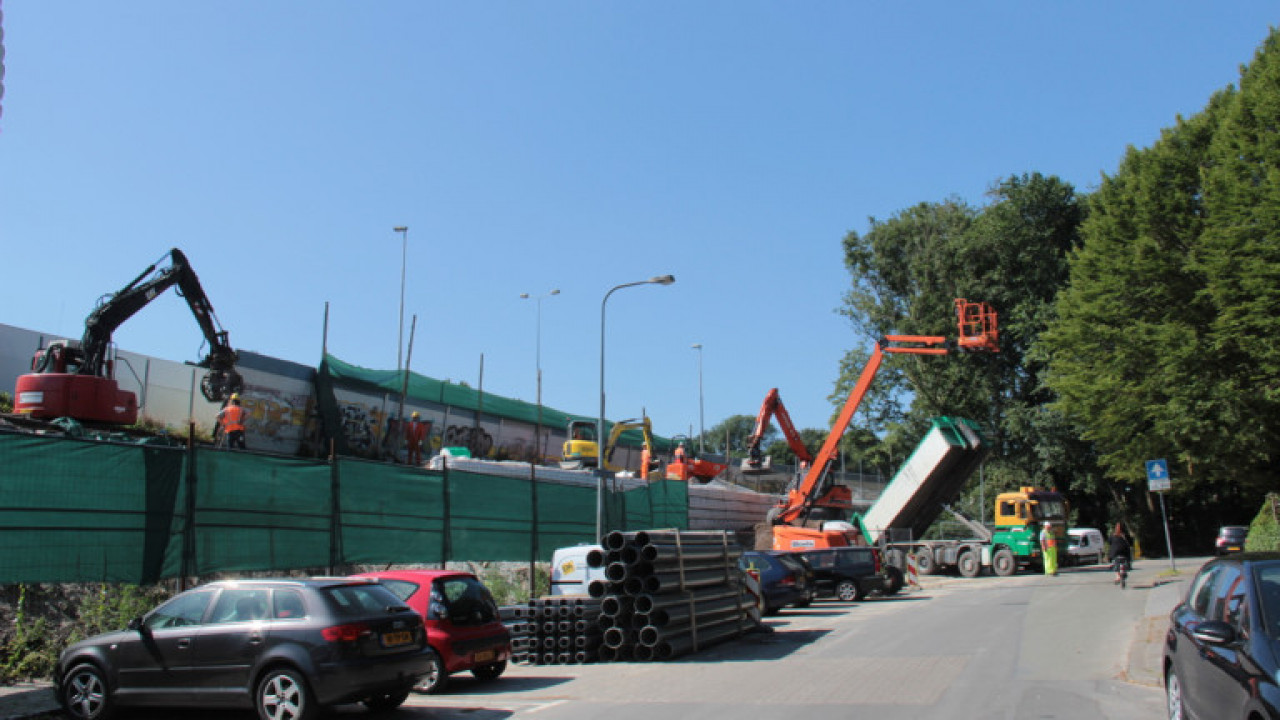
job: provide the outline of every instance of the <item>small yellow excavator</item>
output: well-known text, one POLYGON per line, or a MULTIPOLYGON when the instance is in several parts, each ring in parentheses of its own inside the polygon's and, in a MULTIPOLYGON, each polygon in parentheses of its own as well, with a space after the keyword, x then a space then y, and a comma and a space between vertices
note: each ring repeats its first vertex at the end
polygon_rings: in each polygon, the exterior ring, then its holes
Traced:
MULTIPOLYGON (((598 463, 599 451, 596 422, 588 420, 570 420, 568 427, 568 437, 563 448, 563 458, 559 466, 565 469, 579 469, 596 467, 598 463)), ((619 472, 627 469, 613 463, 612 458, 620 436, 629 429, 640 429, 643 436, 644 457, 648 458, 650 466, 642 471, 642 477, 659 467, 655 456, 650 420, 646 417, 624 420, 614 424, 605 446, 604 459, 605 469, 614 472, 619 472)))

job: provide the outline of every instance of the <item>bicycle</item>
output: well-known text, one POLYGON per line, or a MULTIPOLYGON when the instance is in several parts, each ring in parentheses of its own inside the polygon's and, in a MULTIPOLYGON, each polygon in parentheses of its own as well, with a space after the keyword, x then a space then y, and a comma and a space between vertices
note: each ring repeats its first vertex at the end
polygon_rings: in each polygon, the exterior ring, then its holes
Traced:
POLYGON ((1129 572, 1129 558, 1126 556, 1118 556, 1113 561, 1113 568, 1117 575, 1116 583, 1120 586, 1122 590, 1126 588, 1127 584, 1127 576, 1129 572))

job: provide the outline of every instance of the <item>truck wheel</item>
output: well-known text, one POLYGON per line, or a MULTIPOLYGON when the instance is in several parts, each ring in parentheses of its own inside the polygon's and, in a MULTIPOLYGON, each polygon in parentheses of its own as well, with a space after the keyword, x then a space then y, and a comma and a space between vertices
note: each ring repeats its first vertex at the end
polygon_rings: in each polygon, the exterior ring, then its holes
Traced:
POLYGON ((841 581, 836 585, 835 594, 839 600, 847 602, 854 602, 862 600, 862 592, 860 586, 853 580, 846 579, 841 581))
POLYGON ((888 596, 896 595, 902 589, 904 582, 903 572, 897 567, 890 565, 885 568, 884 573, 884 582, 883 595, 888 596))
POLYGON ((961 576, 968 578, 977 577, 981 571, 981 563, 975 551, 971 550, 966 550, 961 552, 957 560, 957 568, 961 576))
POLYGON ((916 559, 917 571, 919 575, 925 576, 934 574, 937 569, 931 548, 927 547, 921 547, 916 549, 916 559))
POLYGON ((1012 575, 1016 572, 1017 564, 1012 552, 1009 548, 1002 547, 995 552, 992 558, 992 569, 995 574, 1002 577, 1007 577, 1012 575))

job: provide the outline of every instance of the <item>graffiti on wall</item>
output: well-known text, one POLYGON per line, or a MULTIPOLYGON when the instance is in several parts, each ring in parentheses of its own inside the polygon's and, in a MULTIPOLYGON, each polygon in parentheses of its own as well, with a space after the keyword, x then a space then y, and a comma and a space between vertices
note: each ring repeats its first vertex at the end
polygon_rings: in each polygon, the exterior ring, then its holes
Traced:
POLYGON ((444 446, 451 447, 466 447, 474 458, 488 458, 494 450, 494 442, 492 436, 481 427, 452 425, 446 429, 443 439, 444 446))

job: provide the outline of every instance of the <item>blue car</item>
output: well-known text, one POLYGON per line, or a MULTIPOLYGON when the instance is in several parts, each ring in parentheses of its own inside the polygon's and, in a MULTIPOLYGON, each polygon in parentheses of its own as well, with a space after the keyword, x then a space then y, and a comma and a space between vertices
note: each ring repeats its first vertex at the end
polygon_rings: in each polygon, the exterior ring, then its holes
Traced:
POLYGON ((785 606, 806 607, 813 601, 814 586, 812 580, 812 572, 801 557, 784 553, 748 551, 743 553, 738 565, 745 571, 755 571, 760 577, 764 615, 774 615, 785 606))

